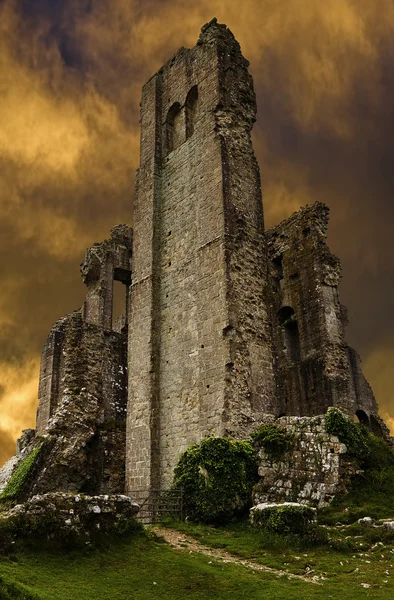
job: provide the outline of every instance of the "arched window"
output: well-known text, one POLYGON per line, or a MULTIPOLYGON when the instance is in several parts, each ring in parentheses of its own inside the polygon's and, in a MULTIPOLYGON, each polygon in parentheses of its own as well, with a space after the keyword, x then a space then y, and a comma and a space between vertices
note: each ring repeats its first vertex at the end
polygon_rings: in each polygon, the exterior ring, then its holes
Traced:
POLYGON ((368 415, 362 410, 357 410, 356 413, 355 413, 360 423, 367 426, 368 428, 370 427, 370 423, 368 415))
POLYGON ((378 420, 372 415, 370 417, 370 421, 371 431, 376 435, 380 437, 383 437, 383 433, 382 428, 378 420))
POLYGON ((295 362, 299 359, 300 353, 300 347, 298 325, 296 318, 294 309, 289 306, 284 306, 278 311, 277 317, 279 325, 283 327, 285 348, 289 359, 295 362))
POLYGON ((295 320, 295 312, 293 308, 289 306, 284 306, 278 311, 277 318, 280 325, 285 325, 289 323, 290 322, 295 320))
POLYGON ((178 146, 182 143, 181 139, 182 127, 182 113, 180 104, 177 102, 172 105, 168 111, 167 115, 165 131, 166 131, 166 137, 165 142, 166 150, 165 154, 168 154, 174 150, 178 146))
POLYGON ((185 105, 186 117, 186 140, 193 134, 194 130, 197 109, 198 91, 197 84, 190 89, 187 96, 185 105))

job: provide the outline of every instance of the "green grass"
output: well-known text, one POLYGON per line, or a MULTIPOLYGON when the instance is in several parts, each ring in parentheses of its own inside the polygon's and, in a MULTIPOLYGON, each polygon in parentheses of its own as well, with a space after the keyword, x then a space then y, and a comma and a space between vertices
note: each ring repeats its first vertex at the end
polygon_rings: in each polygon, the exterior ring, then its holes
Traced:
POLYGON ((0 598, 6 600, 138 600, 183 600, 188 598, 202 600, 243 600, 272 598, 278 600, 329 598, 345 600, 360 598, 390 598, 394 593, 394 550, 394 546, 377 546, 373 550, 368 544, 354 553, 331 550, 323 546, 309 549, 295 548, 292 543, 266 538, 242 524, 221 528, 173 522, 173 526, 193 535, 206 545, 222 547, 233 553, 270 566, 296 573, 305 573, 307 569, 313 569, 315 575, 326 577, 319 585, 251 570, 245 567, 222 562, 205 555, 189 551, 186 543, 184 551, 174 550, 154 536, 141 533, 100 548, 69 551, 45 551, 39 548, 18 550, 12 555, 0 557, 0 598), (360 583, 370 584, 370 588, 364 589, 360 583), (393 575, 386 575, 387 570, 393 575))
POLYGON ((392 518, 394 521, 394 467, 390 466, 375 470, 367 470, 364 475, 354 479, 351 489, 349 494, 344 494, 337 496, 329 507, 320 511, 320 522, 325 523, 329 525, 337 523, 352 523, 362 517, 369 516, 374 519, 387 518, 392 518))
MULTIPOLYGON (((311 570, 318 576, 323 585, 317 589, 326 591, 321 597, 329 597, 333 591, 341 598, 357 598, 367 591, 375 598, 389 598, 394 592, 394 583, 390 581, 394 573, 394 534, 370 529, 359 526, 325 529, 325 534, 313 544, 304 539, 295 537, 283 537, 275 534, 256 531, 246 523, 236 523, 222 527, 212 527, 190 523, 174 522, 167 521, 166 525, 193 536, 204 545, 225 550, 231 554, 295 574, 305 575, 311 570), (368 583, 371 587, 364 590, 361 583, 368 583)), ((308 588, 305 592, 305 598, 320 597, 317 592, 308 588)))
MULTIPOLYGON (((139 599, 149 600, 158 598, 172 600, 191 598, 206 600, 236 598, 248 600, 251 594, 257 598, 270 594, 278 598, 289 598, 289 590, 297 597, 300 589, 310 584, 278 580, 275 576, 257 574, 242 567, 222 564, 202 555, 172 550, 169 546, 145 535, 140 535, 104 549, 98 549, 88 552, 47 553, 39 550, 26 551, 10 559, 4 558, 0 563, 0 572, 4 581, 21 583, 41 600, 92 600, 128 600, 139 599)), ((20 598, 16 595, 9 598, 20 598)))

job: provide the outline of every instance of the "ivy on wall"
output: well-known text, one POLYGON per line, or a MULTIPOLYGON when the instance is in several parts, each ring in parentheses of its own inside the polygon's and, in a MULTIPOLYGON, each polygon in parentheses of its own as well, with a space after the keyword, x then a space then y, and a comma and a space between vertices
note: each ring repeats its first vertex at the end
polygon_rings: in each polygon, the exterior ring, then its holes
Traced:
POLYGON ((351 456, 356 459, 362 468, 368 469, 370 468, 374 469, 394 465, 394 453, 385 440, 371 433, 365 425, 359 423, 355 423, 348 418, 337 408, 332 407, 326 412, 325 422, 327 432, 338 437, 339 441, 346 445, 347 453, 351 456))
POLYGON ((257 478, 257 463, 254 449, 249 442, 216 437, 209 437, 204 439, 198 444, 193 444, 182 454, 174 471, 174 487, 183 487, 184 507, 185 514, 194 520, 209 523, 222 523, 228 521, 251 506, 251 496, 252 488, 257 478))

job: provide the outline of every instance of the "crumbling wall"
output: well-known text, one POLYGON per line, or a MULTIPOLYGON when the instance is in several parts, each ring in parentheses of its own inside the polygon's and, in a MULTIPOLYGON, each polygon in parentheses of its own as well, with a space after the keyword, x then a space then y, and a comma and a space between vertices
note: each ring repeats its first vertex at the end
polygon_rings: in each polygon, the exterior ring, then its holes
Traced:
POLYGON ((340 261, 329 251, 326 241, 329 208, 320 202, 316 204, 303 208, 289 218, 267 232, 271 274, 271 316, 275 353, 277 393, 277 415, 311 415, 325 413, 329 406, 337 406, 352 418, 360 409, 377 418, 377 405, 370 387, 363 376, 359 356, 345 343, 344 332, 347 321, 346 309, 340 303, 338 288, 341 275, 340 261))
POLYGON ((213 21, 203 28, 198 44, 190 50, 182 48, 143 87, 141 110, 141 156, 134 203, 133 281, 131 292, 129 343, 129 392, 127 454, 128 490, 167 486, 179 455, 189 444, 208 434, 246 435, 260 414, 272 409, 274 386, 267 311, 264 304, 263 287, 266 280, 260 178, 250 139, 256 108, 252 81, 238 44, 229 30, 213 21))
POLYGON ((132 236, 130 227, 123 225, 113 228, 109 239, 88 249, 80 270, 88 289, 86 298, 82 309, 64 317, 55 324, 44 346, 41 365, 39 391, 39 405, 37 417, 37 434, 49 439, 46 449, 46 457, 42 468, 37 475, 32 493, 45 493, 51 491, 84 491, 88 493, 120 492, 124 490, 125 435, 127 396, 127 315, 114 322, 113 317, 113 281, 118 280, 125 284, 125 314, 126 310, 126 291, 131 282, 131 252, 132 236))
MULTIPOLYGON (((63 336, 61 370, 59 374, 58 404, 54 407, 48 422, 43 430, 38 430, 39 435, 50 436, 54 442, 47 454, 45 470, 37 476, 37 482, 34 493, 43 493, 57 490, 68 491, 84 491, 91 493, 106 491, 104 481, 112 488, 111 477, 104 477, 108 461, 114 461, 114 447, 107 448, 100 429, 107 423, 116 424, 122 433, 118 442, 118 449, 115 455, 124 458, 126 406, 127 396, 127 339, 125 335, 114 332, 103 332, 98 325, 84 322, 81 312, 75 312, 62 320, 63 336)), ((121 481, 118 491, 123 489, 121 481)))
POLYGON ((276 420, 270 419, 278 427, 282 428, 289 434, 293 436, 293 443, 292 448, 279 456, 272 456, 263 449, 259 450, 259 465, 258 472, 261 478, 254 488, 253 497, 255 504, 267 502, 297 502, 314 506, 324 506, 330 503, 336 494, 345 491, 350 478, 356 471, 352 462, 345 456, 346 446, 339 442, 338 438, 327 433, 325 427, 325 415, 310 417, 283 417, 276 420))

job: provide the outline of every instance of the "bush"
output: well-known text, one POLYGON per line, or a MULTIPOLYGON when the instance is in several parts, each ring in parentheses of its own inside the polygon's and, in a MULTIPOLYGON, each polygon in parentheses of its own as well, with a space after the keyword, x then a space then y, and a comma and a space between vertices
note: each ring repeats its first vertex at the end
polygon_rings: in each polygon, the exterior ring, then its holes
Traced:
POLYGON ((300 535, 309 535, 316 527, 316 509, 311 507, 294 503, 285 503, 281 504, 264 504, 258 505, 251 510, 251 523, 256 527, 274 532, 283 535, 289 535, 293 534, 300 535))
POLYGON ((206 523, 223 523, 228 521, 238 514, 250 507, 252 487, 257 478, 257 466, 255 453, 250 443, 243 441, 237 441, 226 438, 211 437, 202 439, 201 444, 193 444, 182 454, 174 472, 174 487, 183 487, 184 499, 184 513, 194 520, 206 523))
POLYGON ((340 441, 346 445, 347 453, 357 459, 361 462, 365 460, 369 457, 370 451, 368 440, 368 430, 362 425, 354 423, 343 414, 339 409, 332 407, 327 411, 325 419, 326 429, 328 433, 337 436, 340 441))
POLYGON ((251 437, 253 441, 263 447, 266 452, 273 457, 278 458, 284 453, 288 451, 292 448, 294 441, 294 435, 287 433, 285 429, 280 428, 273 424, 262 424, 255 433, 251 434, 251 437))

